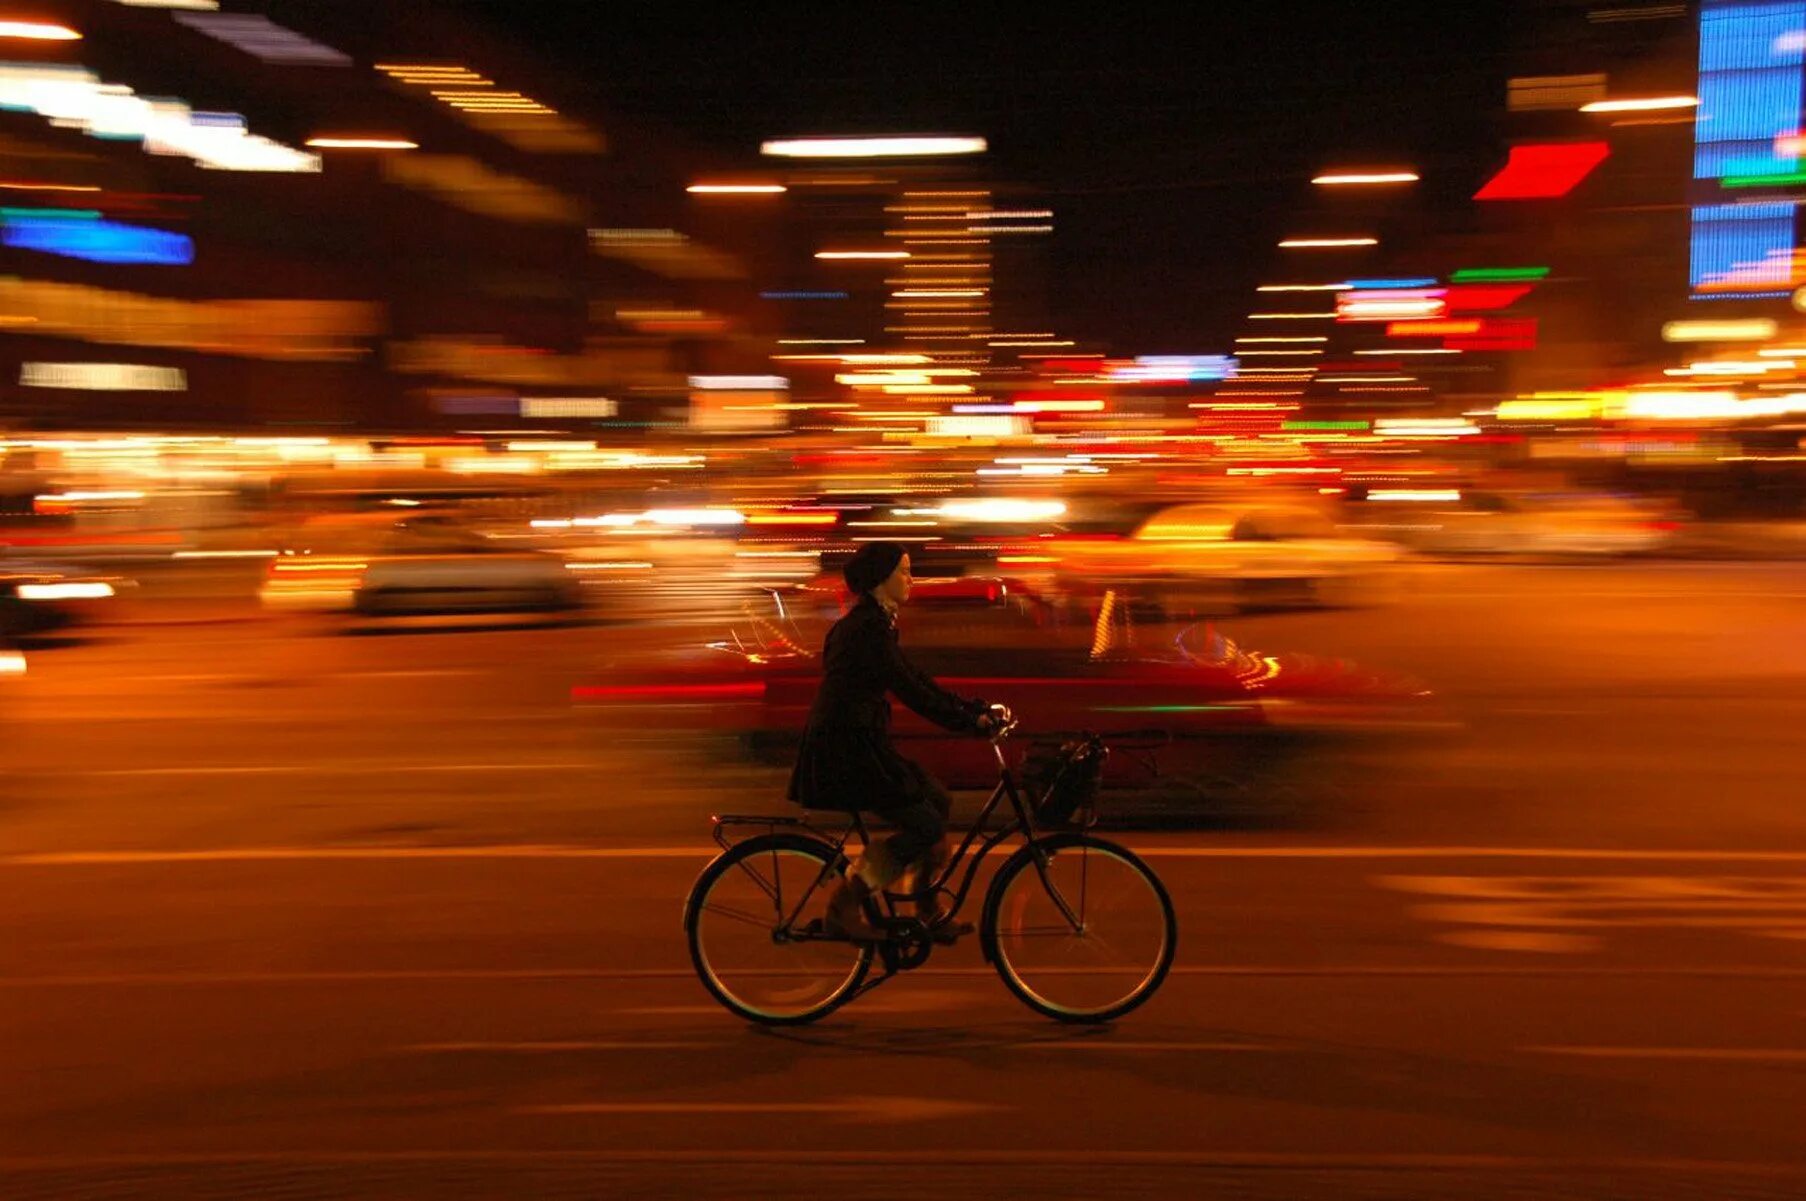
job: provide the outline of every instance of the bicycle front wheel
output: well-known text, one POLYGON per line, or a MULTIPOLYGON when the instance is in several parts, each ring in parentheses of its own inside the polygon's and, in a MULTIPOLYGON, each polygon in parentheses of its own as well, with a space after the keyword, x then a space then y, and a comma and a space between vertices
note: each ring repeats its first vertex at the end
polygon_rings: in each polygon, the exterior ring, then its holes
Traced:
POLYGON ((1176 920, 1169 894, 1151 870, 1127 848, 1085 834, 1067 833, 1040 839, 1019 850, 1000 867, 987 895, 981 926, 984 950, 1008 988, 1029 1007, 1051 1018, 1071 1022, 1108 1022, 1146 1002, 1164 980, 1176 951, 1176 920))
POLYGON ((693 965, 706 989, 725 1007, 745 1019, 772 1025, 801 1024, 816 1020, 855 995, 874 957, 871 945, 824 937, 820 929, 828 900, 841 880, 844 861, 832 845, 806 836, 778 834, 747 839, 712 861, 697 879, 685 908, 685 927, 693 965))

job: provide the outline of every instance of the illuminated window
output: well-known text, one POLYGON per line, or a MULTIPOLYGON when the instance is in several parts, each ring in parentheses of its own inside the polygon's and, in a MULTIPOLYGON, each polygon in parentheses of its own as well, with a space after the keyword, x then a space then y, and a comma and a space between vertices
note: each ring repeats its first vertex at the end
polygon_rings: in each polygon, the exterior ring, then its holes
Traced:
POLYGON ((208 13, 198 14, 175 13, 176 21, 267 62, 348 67, 352 62, 350 56, 276 24, 261 15, 208 13))
POLYGON ((1782 202, 1701 206, 1693 207, 1689 282, 1701 298, 1716 298, 1732 292, 1746 292, 1790 284, 1795 230, 1796 202, 1782 202))
POLYGON ((1801 122, 1803 65, 1806 61, 1806 2, 1720 3, 1706 3, 1700 16, 1699 100, 1695 148, 1695 178, 1708 179, 1734 175, 1782 174, 1799 170, 1796 158, 1776 156, 1776 138, 1797 132, 1801 122))
MULTIPOLYGON (((1800 171, 1799 159, 1780 156, 1777 140, 1797 133, 1802 119, 1802 83, 1806 76, 1806 2, 1759 3, 1707 0, 1700 13, 1699 98, 1695 143, 1695 177, 1702 180, 1744 176, 1740 183, 1757 182, 1764 176, 1787 176, 1800 171)), ((1757 203, 1705 205, 1693 207, 1689 280, 1697 299, 1717 299, 1769 294, 1793 285, 1796 201, 1766 201, 1757 203)))

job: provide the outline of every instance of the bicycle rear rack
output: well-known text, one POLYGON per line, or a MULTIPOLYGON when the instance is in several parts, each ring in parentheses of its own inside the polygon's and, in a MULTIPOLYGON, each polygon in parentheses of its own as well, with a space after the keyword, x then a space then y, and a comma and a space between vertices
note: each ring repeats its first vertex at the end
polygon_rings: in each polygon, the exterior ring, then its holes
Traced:
POLYGON ((854 831, 858 831, 864 841, 864 824, 859 815, 853 813, 851 824, 844 830, 837 833, 826 831, 806 817, 770 815, 718 814, 711 817, 713 839, 725 852, 749 835, 735 836, 729 832, 746 827, 759 827, 762 833, 769 834, 785 830, 805 832, 836 846, 843 846, 854 831))

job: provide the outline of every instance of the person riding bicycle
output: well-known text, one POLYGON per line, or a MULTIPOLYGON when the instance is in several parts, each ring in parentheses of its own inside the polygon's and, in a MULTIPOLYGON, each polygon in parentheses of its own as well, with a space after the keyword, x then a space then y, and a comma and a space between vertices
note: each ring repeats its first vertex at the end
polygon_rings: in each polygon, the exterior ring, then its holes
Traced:
POLYGON ((879 941, 885 936, 866 917, 866 902, 914 868, 910 889, 920 918, 938 942, 950 942, 972 929, 970 923, 945 923, 932 884, 950 854, 946 827, 952 803, 943 787, 918 764, 898 753, 889 736, 891 708, 886 693, 893 693, 913 711, 950 731, 985 734, 995 726, 986 701, 960 697, 946 690, 906 658, 899 645, 895 612, 907 600, 912 584, 910 557, 903 546, 892 541, 865 543, 843 567, 843 576, 856 601, 828 632, 823 650, 823 679, 806 724, 788 792, 789 799, 806 807, 873 811, 896 829, 886 840, 871 843, 829 900, 825 923, 828 933, 858 941, 879 941))

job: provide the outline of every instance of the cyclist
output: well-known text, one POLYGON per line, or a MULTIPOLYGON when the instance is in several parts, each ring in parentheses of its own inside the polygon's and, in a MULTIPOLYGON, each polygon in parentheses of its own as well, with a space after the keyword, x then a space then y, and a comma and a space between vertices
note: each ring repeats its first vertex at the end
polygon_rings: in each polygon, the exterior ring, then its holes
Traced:
POLYGON ((910 557, 901 543, 883 541, 864 544, 843 567, 843 576, 856 601, 828 632, 823 651, 824 676, 805 728, 788 795, 806 807, 873 811, 896 829, 887 839, 870 845, 829 900, 824 924, 828 933, 858 941, 879 941, 885 936, 865 917, 865 902, 914 869, 910 887, 919 916, 938 942, 951 942, 972 929, 971 923, 944 923, 932 883, 950 855, 946 825, 952 803, 942 786, 917 764, 901 755, 889 739, 890 692, 920 715, 952 731, 984 734, 995 726, 986 702, 955 696, 910 662, 899 647, 895 613, 908 597, 912 583, 910 557))

